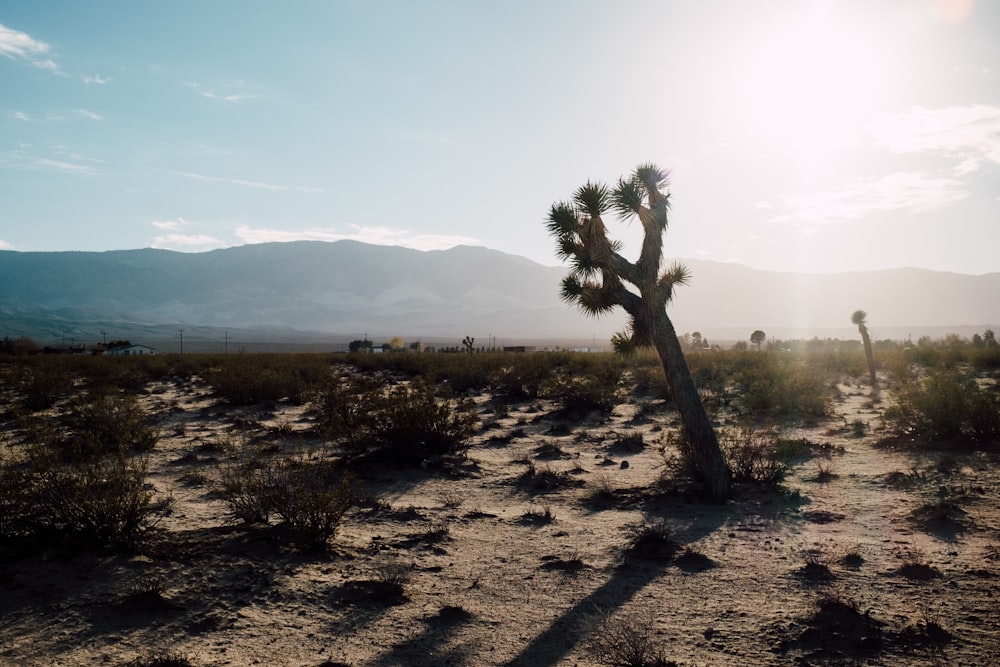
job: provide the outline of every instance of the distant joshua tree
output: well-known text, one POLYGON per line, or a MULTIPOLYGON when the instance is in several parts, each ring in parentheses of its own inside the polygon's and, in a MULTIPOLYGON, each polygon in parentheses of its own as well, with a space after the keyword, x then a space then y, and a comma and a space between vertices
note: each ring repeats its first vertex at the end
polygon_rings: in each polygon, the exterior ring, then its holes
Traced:
POLYGON ((870 378, 870 382, 873 389, 877 391, 878 387, 876 376, 876 369, 873 354, 871 340, 866 324, 867 315, 865 311, 861 310, 857 310, 852 314, 851 319, 852 323, 858 327, 863 342, 870 378))
POLYGON ((731 475, 685 360, 679 338, 666 310, 675 286, 687 284, 689 277, 687 268, 677 263, 662 271, 662 249, 669 205, 669 194, 663 191, 669 181, 667 172, 652 164, 639 165, 629 178, 621 179, 613 190, 602 184, 588 182, 577 190, 571 200, 552 205, 547 220, 548 231, 555 239, 559 256, 571 262, 571 271, 562 281, 561 298, 587 313, 598 317, 621 306, 629 315, 628 331, 614 335, 612 343, 617 352, 629 353, 641 346, 654 346, 660 358, 672 397, 678 408, 695 467, 705 487, 706 499, 723 503, 729 496, 731 475), (619 254, 621 243, 608 238, 602 216, 613 210, 623 218, 637 217, 643 226, 644 238, 638 260, 632 263, 619 254))
POLYGON ((468 353, 472 353, 474 349, 474 344, 475 338, 467 336, 463 339, 462 344, 468 353))
POLYGON ((750 337, 750 341, 757 346, 758 351, 760 351, 761 345, 766 339, 766 333, 761 330, 755 330, 750 337))

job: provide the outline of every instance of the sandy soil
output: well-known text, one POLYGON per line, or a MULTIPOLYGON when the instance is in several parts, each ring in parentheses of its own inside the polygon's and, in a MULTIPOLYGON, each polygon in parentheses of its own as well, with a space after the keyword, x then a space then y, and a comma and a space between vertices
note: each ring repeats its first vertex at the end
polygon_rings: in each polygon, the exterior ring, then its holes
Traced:
POLYGON ((152 385, 142 399, 161 422, 163 437, 152 455, 150 481, 159 494, 172 494, 176 504, 147 550, 136 556, 47 554, 44 559, 0 565, 0 665, 122 664, 160 651, 184 656, 194 665, 600 665, 589 638, 610 639, 616 627, 646 630, 668 659, 690 665, 1000 665, 1000 486, 997 457, 971 451, 907 451, 878 447, 880 417, 864 386, 842 386, 836 415, 825 423, 786 431, 785 437, 807 439, 810 453, 792 471, 783 494, 745 487, 725 506, 705 506, 674 490, 656 445, 677 418, 643 406, 653 399, 632 399, 608 417, 562 421, 544 401, 512 405, 497 418, 489 396, 478 396, 484 426, 464 463, 446 470, 383 471, 364 482, 369 501, 349 514, 329 554, 303 553, 287 546, 276 528, 249 528, 226 523, 226 506, 209 492, 220 467, 232 454, 219 446, 251 437, 268 439, 285 451, 320 456, 301 407, 236 409, 218 402, 198 383, 152 385), (638 529, 663 522, 678 545, 672 553, 643 553, 629 548, 638 529), (619 451, 613 445, 625 433, 641 434, 646 445, 641 451, 619 451), (857 438, 855 420, 868 426, 857 438))

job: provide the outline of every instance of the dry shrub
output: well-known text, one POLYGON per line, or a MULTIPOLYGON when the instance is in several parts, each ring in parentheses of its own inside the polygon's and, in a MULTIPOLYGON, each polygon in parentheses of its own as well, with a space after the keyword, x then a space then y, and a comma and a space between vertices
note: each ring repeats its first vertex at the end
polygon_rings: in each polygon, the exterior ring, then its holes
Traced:
POLYGON ((48 547, 129 550, 136 548, 171 504, 172 499, 166 498, 154 503, 152 493, 146 484, 147 460, 141 456, 128 456, 121 453, 68 466, 37 448, 31 449, 25 461, 3 461, 0 465, 0 550, 3 556, 19 557, 36 553, 48 547))
POLYGON ((61 444, 64 455, 73 460, 79 460, 121 452, 143 452, 151 450, 159 439, 159 432, 152 417, 148 414, 133 396, 110 393, 99 393, 84 398, 75 404, 66 419, 69 433, 61 444))
POLYGON ((446 388, 440 398, 436 387, 430 380, 418 379, 384 388, 370 380, 347 380, 341 379, 327 384, 313 396, 312 411, 317 420, 317 431, 340 444, 350 456, 374 458, 383 463, 406 466, 430 464, 444 457, 463 453, 479 423, 475 404, 471 400, 454 398, 446 388))
POLYGON ((588 621, 586 648, 596 662, 611 667, 666 667, 677 666, 675 662, 667 660, 663 649, 654 638, 655 632, 651 619, 630 616, 614 617, 608 615, 598 615, 588 621))
POLYGON ((230 518, 247 523, 267 523, 273 515, 291 529, 302 544, 308 548, 324 548, 334 536, 345 514, 358 500, 358 484, 353 475, 327 463, 307 463, 303 461, 266 459, 258 455, 252 455, 222 471, 217 492, 228 505, 230 518))
POLYGON ((748 423, 736 428, 721 429, 719 433, 719 441, 735 481, 746 481, 774 487, 780 484, 787 474, 789 466, 778 446, 779 440, 776 432, 771 429, 760 429, 748 423))

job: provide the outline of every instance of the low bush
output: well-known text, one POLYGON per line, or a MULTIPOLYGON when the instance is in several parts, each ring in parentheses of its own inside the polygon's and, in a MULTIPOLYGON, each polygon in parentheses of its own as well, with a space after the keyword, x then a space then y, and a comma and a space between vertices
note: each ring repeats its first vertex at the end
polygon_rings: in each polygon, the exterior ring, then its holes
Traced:
POLYGON ((408 384, 400 384, 390 388, 382 395, 373 414, 371 434, 376 449, 388 462, 406 465, 420 464, 443 456, 461 453, 469 446, 468 439, 475 433, 478 422, 477 409, 470 400, 456 399, 447 394, 439 401, 433 384, 422 379, 408 384))
POLYGON ((622 398, 619 384, 621 377, 621 371, 611 366, 605 366, 595 369, 593 374, 579 375, 567 373, 560 373, 543 384, 540 390, 541 395, 556 402, 563 412, 575 414, 583 414, 594 411, 609 415, 622 398))
POLYGON ((980 387, 974 378, 955 371, 933 371, 922 380, 906 384, 894 392, 894 404, 885 410, 884 421, 893 437, 912 437, 924 439, 957 439, 975 441, 985 441, 1000 438, 1000 394, 980 387))
POLYGON ((130 550, 136 548, 171 503, 169 498, 153 503, 152 493, 146 484, 147 460, 142 456, 129 456, 122 453, 67 466, 52 456, 46 457, 41 449, 33 449, 26 461, 3 461, 0 465, 0 553, 5 556, 28 556, 49 547, 130 550))
POLYGON ((324 548, 334 536, 346 512, 358 502, 357 483, 355 477, 330 463, 310 463, 295 459, 270 459, 258 452, 251 454, 244 454, 240 461, 224 469, 221 474, 217 492, 228 505, 230 518, 245 523, 267 523, 274 516, 293 531, 298 541, 307 548, 324 548))
POLYGON ((756 428, 752 425, 745 425, 735 428, 721 429, 718 434, 721 447, 729 465, 734 482, 752 482, 773 487, 778 485, 783 481, 789 470, 788 461, 782 454, 778 436, 773 430, 756 428))
POLYGON ((304 546, 316 549, 324 548, 334 536, 346 512, 356 504, 358 484, 352 475, 325 464, 299 464, 295 462, 286 462, 277 469, 270 495, 273 511, 287 525, 293 529, 304 546))
POLYGON ((245 405, 287 399, 297 404, 305 402, 315 386, 323 382, 330 373, 330 367, 325 357, 319 355, 297 354, 261 354, 249 355, 241 354, 220 358, 219 365, 205 371, 206 381, 211 385, 217 394, 232 404, 245 405))
POLYGON ((476 407, 471 400, 454 398, 447 389, 440 398, 434 384, 423 378, 384 388, 367 380, 342 381, 328 384, 313 396, 312 412, 317 418, 317 429, 322 435, 340 443, 349 456, 375 458, 384 463, 407 466, 432 463, 442 457, 464 453, 479 423, 476 407))
POLYGON ((78 460, 120 452, 143 452, 151 450, 159 439, 159 433, 154 421, 133 396, 110 393, 100 393, 84 397, 73 406, 66 419, 69 432, 61 443, 63 453, 71 459, 78 460))
POLYGON ((737 403, 743 413, 758 418, 779 419, 819 419, 829 415, 834 395, 832 378, 816 370, 794 356, 768 353, 750 355, 755 361, 737 372, 733 378, 734 394, 738 396, 737 403))
POLYGON ((614 667, 676 667, 677 663, 667 660, 662 647, 655 638, 655 631, 650 619, 626 616, 614 618, 609 615, 603 615, 592 618, 588 621, 586 646, 589 653, 598 664, 614 667))
POLYGON ((73 376, 62 366, 41 363, 36 360, 32 360, 36 362, 29 365, 18 365, 13 368, 11 374, 11 382, 17 389, 21 407, 30 412, 44 410, 54 405, 72 386, 73 376))

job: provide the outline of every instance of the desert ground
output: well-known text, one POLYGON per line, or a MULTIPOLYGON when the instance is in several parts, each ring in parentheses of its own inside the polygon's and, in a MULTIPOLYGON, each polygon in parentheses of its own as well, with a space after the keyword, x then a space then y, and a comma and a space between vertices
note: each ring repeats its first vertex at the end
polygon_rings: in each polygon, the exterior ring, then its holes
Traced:
MULTIPOLYGON (((949 443, 914 448, 884 440, 882 414, 887 402, 857 377, 840 380, 832 414, 823 419, 780 425, 781 437, 799 446, 786 478, 777 488, 742 482, 723 506, 701 503, 676 468, 668 435, 679 427, 678 416, 653 394, 628 390, 610 414, 567 415, 542 397, 501 404, 487 391, 471 392, 481 422, 464 456, 444 463, 412 468, 372 467, 361 476, 360 502, 348 512, 326 551, 298 548, 278 525, 246 525, 234 520, 215 488, 221 471, 251 446, 308 460, 331 456, 305 407, 286 400, 246 406, 231 406, 197 377, 156 379, 138 393, 140 405, 154 418, 160 435, 149 455, 148 483, 155 496, 174 500, 140 547, 129 553, 51 548, 38 555, 0 562, 0 665, 342 665, 378 667, 397 665, 968 665, 1000 664, 1000 487, 997 449, 949 443)), ((18 448, 26 435, 9 412, 3 423, 5 448, 18 448)), ((723 409, 712 414, 720 428, 735 422, 723 409)))

